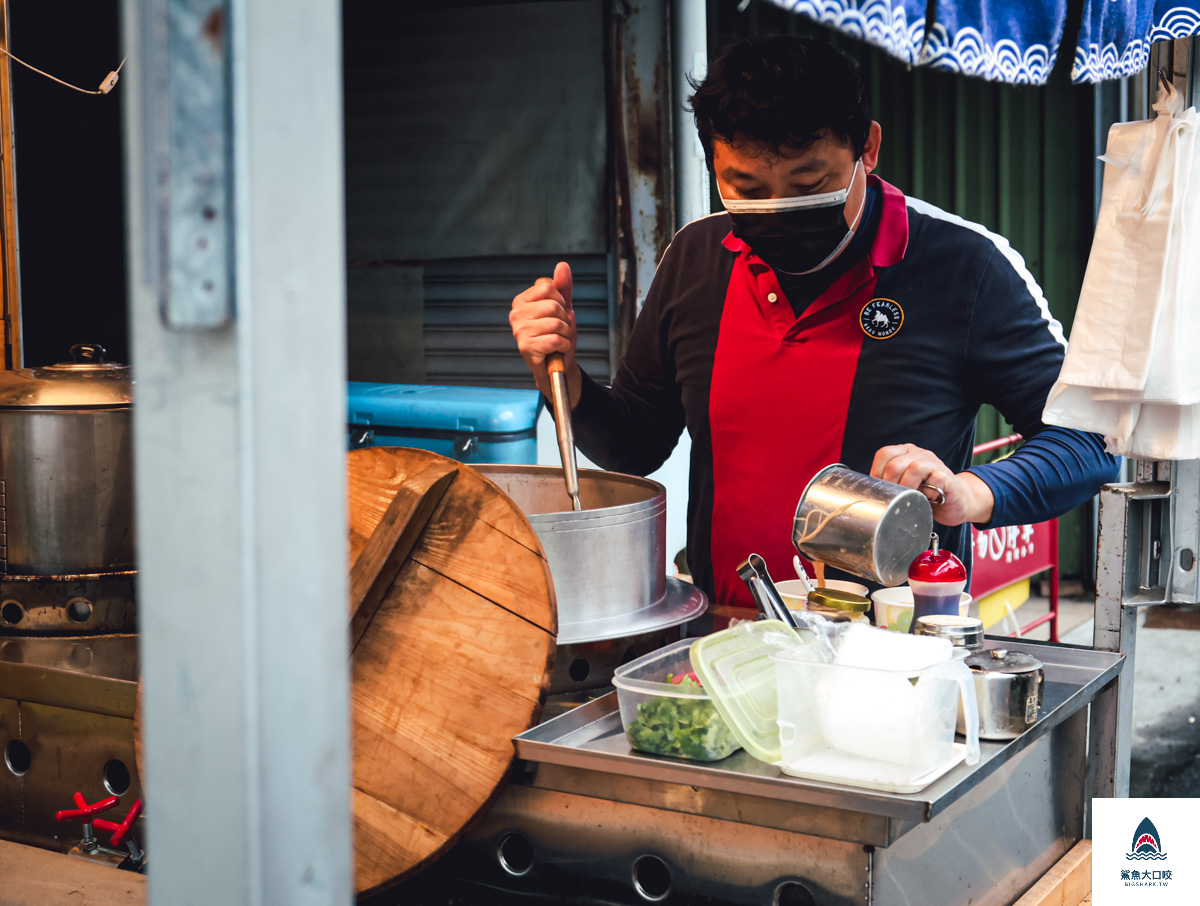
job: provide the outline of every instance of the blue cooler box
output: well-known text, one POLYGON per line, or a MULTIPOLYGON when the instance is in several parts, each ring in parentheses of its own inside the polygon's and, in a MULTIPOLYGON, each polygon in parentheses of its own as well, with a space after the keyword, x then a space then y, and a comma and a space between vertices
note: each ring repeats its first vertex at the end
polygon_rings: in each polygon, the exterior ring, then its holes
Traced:
POLYGON ((366 446, 406 446, 432 451, 463 462, 533 464, 537 462, 536 423, 544 401, 539 391, 448 386, 407 385, 348 382, 348 418, 350 449, 366 446))

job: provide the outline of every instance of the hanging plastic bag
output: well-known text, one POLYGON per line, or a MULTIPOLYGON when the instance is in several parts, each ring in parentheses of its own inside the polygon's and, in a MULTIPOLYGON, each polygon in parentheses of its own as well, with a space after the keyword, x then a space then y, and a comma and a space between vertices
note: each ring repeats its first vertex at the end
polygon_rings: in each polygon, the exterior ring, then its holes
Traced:
POLYGON ((1183 459, 1200 458, 1200 369, 1195 367, 1196 343, 1200 336, 1200 263, 1197 259, 1197 219, 1200 215, 1200 156, 1194 152, 1200 120, 1194 108, 1184 109, 1178 93, 1168 85, 1159 94, 1155 120, 1116 125, 1110 130, 1100 214, 1066 359, 1042 418, 1047 423, 1103 433, 1110 452, 1142 458, 1183 459))

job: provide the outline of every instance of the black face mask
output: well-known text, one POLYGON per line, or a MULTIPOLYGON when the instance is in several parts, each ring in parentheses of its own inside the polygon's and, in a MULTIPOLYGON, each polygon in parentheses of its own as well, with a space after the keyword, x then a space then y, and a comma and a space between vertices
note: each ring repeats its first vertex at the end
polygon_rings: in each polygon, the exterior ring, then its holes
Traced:
POLYGON ((800 274, 823 267, 851 233, 845 217, 844 204, 824 207, 767 213, 731 213, 733 234, 744 242, 773 269, 795 274, 800 274))
MULTIPOLYGON (((854 235, 845 215, 845 204, 861 163, 857 161, 847 188, 818 195, 773 199, 721 198, 733 221, 733 234, 747 244, 753 252, 774 269, 793 274, 802 274, 822 269, 841 252, 854 235)), ((855 217, 856 225, 862 211, 861 207, 855 217)))

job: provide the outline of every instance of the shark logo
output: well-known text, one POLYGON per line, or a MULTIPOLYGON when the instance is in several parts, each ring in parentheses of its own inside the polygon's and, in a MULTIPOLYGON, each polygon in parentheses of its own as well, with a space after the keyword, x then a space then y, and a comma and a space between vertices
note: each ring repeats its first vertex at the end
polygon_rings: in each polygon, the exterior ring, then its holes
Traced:
POLYGON ((1157 829, 1147 816, 1138 826, 1133 834, 1131 851, 1125 855, 1127 860, 1162 860, 1167 858, 1167 854, 1162 848, 1161 839, 1157 829))

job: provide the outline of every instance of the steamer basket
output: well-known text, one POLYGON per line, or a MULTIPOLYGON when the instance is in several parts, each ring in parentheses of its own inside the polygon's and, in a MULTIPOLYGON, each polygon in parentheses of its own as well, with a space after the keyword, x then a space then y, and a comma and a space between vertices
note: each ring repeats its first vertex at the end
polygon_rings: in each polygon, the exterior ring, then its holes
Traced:
POLYGON ((706 608, 706 597, 699 589, 665 574, 665 489, 658 483, 645 478, 597 470, 579 470, 582 512, 574 512, 565 490, 561 467, 490 464, 471 466, 502 489, 526 515, 542 543, 553 579, 558 603, 559 645, 588 642, 638 634, 680 624, 697 616, 706 608))

